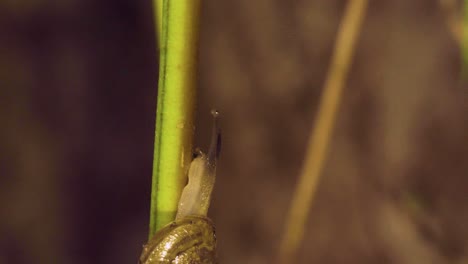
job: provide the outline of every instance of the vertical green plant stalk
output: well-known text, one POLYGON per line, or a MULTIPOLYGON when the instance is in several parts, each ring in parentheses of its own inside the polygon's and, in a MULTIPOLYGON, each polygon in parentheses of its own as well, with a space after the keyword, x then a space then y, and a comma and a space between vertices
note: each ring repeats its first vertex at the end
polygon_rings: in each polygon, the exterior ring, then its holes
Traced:
POLYGON ((196 69, 200 4, 200 0, 153 0, 154 7, 160 55, 158 92, 152 182, 150 217, 150 237, 160 228, 174 219, 179 199, 187 173, 192 154, 192 142, 194 127, 194 115, 196 95, 196 69))
POLYGON ((159 49, 161 45, 162 29, 163 11, 162 13, 163 8, 163 4, 164 0, 154 0, 153 5, 153 12, 155 19, 155 29, 156 29, 158 45, 158 49, 159 49))
POLYGON ((462 63, 462 80, 466 81, 468 78, 468 0, 464 0, 462 9, 463 9, 461 28, 461 40, 460 47, 461 45, 462 63))

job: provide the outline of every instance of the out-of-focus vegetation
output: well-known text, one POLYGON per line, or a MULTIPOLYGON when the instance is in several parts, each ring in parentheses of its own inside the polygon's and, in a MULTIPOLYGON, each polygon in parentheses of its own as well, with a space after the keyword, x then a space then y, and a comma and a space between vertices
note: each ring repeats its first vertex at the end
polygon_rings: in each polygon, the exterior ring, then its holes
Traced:
POLYGON ((336 122, 343 93, 351 66, 353 57, 355 52, 355 48, 363 22, 366 16, 368 0, 354 0, 348 2, 343 13, 341 22, 339 24, 336 39, 330 61, 329 69, 326 75, 320 99, 314 124, 309 137, 303 163, 300 174, 298 178, 288 214, 286 220, 286 224, 279 250, 278 259, 280 263, 290 263, 295 262, 296 255, 304 236, 307 219, 315 197, 324 165, 327 161, 329 145, 334 133, 334 129, 336 122))
MULTIPOLYGON (((0 263, 135 263, 147 236, 157 76, 154 26, 150 1, 0 1, 0 263)), ((340 109, 330 153, 307 224, 298 263, 466 263, 468 256, 467 159, 468 111, 466 85, 459 82, 461 62, 460 50, 438 2, 397 0, 393 1, 371 1, 359 41, 340 109)), ((198 116, 195 146, 206 147, 211 126, 208 110, 215 106, 223 115, 224 143, 210 215, 217 225, 220 263, 269 263, 275 254, 313 120, 336 34, 346 1, 216 1, 203 1, 201 29, 198 116)))

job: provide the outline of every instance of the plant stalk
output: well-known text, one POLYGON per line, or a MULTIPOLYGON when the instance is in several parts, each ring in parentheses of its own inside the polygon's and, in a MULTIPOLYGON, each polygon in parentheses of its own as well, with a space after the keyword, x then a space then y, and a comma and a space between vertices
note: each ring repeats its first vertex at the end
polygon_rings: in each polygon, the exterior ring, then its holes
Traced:
POLYGON ((151 237, 156 231, 174 219, 177 209, 178 202, 187 174, 189 164, 192 158, 192 142, 193 138, 196 97, 196 87, 198 36, 200 13, 200 0, 153 0, 160 56, 156 119, 152 181, 149 236, 151 237))

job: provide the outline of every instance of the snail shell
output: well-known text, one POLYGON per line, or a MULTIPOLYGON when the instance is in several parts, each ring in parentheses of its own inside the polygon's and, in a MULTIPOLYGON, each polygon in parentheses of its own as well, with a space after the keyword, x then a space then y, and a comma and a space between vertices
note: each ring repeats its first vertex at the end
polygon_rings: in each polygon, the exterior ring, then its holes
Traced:
POLYGON ((140 258, 140 264, 172 263, 177 264, 187 264, 216 263, 216 242, 215 229, 212 221, 208 218, 201 216, 190 215, 170 223, 156 233, 150 241, 144 247, 143 252, 140 258))

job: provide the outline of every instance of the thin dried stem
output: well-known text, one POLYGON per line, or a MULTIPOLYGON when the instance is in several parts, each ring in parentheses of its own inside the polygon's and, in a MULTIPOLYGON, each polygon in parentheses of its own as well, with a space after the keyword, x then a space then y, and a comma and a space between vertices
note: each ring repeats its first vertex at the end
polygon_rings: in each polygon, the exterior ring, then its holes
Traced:
POLYGON ((317 115, 315 126, 311 133, 303 166, 289 212, 283 237, 280 247, 280 251, 278 259, 280 263, 293 263, 299 245, 302 239, 308 214, 311 207, 318 183, 320 174, 324 166, 327 150, 338 110, 342 92, 350 66, 361 25, 364 19, 368 0, 350 0, 347 6, 341 24, 339 28, 329 71, 324 84, 323 93, 317 115))

